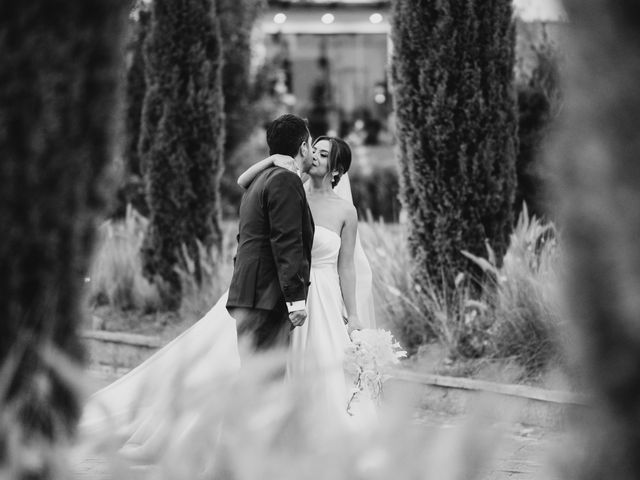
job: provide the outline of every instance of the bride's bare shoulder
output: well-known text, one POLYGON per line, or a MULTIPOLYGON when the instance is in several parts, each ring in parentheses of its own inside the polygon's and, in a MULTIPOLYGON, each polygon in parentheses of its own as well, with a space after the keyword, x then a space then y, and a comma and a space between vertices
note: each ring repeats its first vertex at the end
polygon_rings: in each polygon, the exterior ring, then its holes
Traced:
POLYGON ((336 211, 339 212, 340 216, 346 220, 351 219, 355 216, 357 220, 357 212, 356 208, 353 203, 337 195, 336 195, 334 199, 336 211))

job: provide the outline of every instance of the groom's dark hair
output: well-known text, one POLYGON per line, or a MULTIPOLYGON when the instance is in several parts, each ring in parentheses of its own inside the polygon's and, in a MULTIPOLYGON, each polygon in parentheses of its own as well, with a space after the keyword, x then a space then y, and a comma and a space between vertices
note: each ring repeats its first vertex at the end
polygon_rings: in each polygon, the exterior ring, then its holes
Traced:
POLYGON ((302 118, 293 114, 284 114, 272 121, 267 130, 267 142, 270 155, 277 154, 288 155, 292 157, 296 156, 302 143, 306 142, 310 134, 308 129, 307 122, 302 118))

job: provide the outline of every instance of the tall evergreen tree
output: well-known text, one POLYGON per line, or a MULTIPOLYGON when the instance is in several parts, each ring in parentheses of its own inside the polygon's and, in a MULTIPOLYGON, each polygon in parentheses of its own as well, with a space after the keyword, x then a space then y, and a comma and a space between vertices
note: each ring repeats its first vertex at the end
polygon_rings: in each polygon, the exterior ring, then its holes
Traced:
POLYGON ((175 267, 180 263, 183 245, 196 264, 196 275, 200 276, 200 270, 197 241, 207 247, 218 245, 221 239, 219 220, 220 205, 218 188, 222 169, 222 152, 224 139, 223 124, 224 118, 221 77, 221 43, 218 20, 210 0, 153 0, 150 30, 144 47, 147 89, 143 109, 143 122, 140 142, 142 166, 144 172, 150 213, 150 221, 143 247, 144 270, 146 275, 161 286, 169 308, 177 308, 180 300, 180 282, 175 267))
POLYGON ((265 5, 266 0, 216 0, 216 6, 220 20, 221 36, 223 40, 223 61, 222 76, 225 116, 224 173, 221 180, 220 190, 224 207, 236 215, 242 192, 236 181, 243 164, 239 158, 238 148, 244 144, 262 119, 254 113, 254 92, 255 84, 251 77, 252 32, 256 20, 265 5))
MULTIPOLYGON (((72 433, 81 407, 75 392, 46 359, 48 348, 64 354, 74 362, 80 362, 84 357, 78 331, 82 316, 82 293, 94 242, 95 226, 105 207, 103 182, 106 166, 113 161, 114 120, 123 68, 122 36, 129 0, 96 0, 89 2, 69 0, 30 1, 28 8, 20 2, 3 2, 0 7, 0 195, 0 224, 4 226, 0 241, 0 359, 1 382, 0 471, 12 459, 24 458, 23 452, 6 452, 17 438, 5 422, 11 412, 17 418, 24 435, 20 440, 36 443, 72 433)), ((52 478, 45 456, 34 462, 14 478, 52 478)))
POLYGON ((130 204, 143 215, 148 216, 148 209, 144 189, 144 185, 139 152, 139 145, 142 109, 146 90, 145 70, 144 65, 143 46, 148 32, 151 13, 145 3, 139 2, 136 11, 136 18, 132 19, 130 45, 131 58, 126 77, 125 112, 124 138, 125 142, 123 154, 124 164, 124 180, 121 193, 123 203, 130 204))
POLYGON ((517 84, 518 114, 518 133, 519 145, 516 163, 517 185, 514 207, 514 214, 518 216, 526 203, 529 213, 541 218, 546 217, 550 212, 547 196, 546 174, 542 164, 541 152, 561 105, 561 95, 559 81, 559 61, 558 54, 545 33, 541 44, 532 46, 532 50, 536 58, 536 63, 529 77, 517 84))
POLYGON ((579 339, 571 352, 580 354, 574 360, 592 400, 589 414, 582 416, 581 431, 565 457, 571 464, 561 478, 584 480, 632 480, 640 477, 640 409, 640 305, 639 301, 640 269, 640 175, 638 129, 640 118, 640 61, 640 7, 636 0, 568 0, 563 3, 572 22, 567 26, 566 59, 563 83, 564 104, 560 123, 561 129, 555 136, 555 147, 545 156, 552 168, 558 217, 565 244, 567 277, 564 283, 568 304, 567 312, 577 330, 572 338, 579 339))
POLYGON ((235 149, 247 139, 255 125, 255 121, 250 113, 251 109, 251 38, 255 21, 264 6, 265 0, 216 0, 216 7, 220 21, 221 36, 223 40, 223 53, 222 84, 224 100, 225 122, 225 141, 224 146, 225 160, 229 160, 235 149))
POLYGON ((511 0, 480 0, 425 2, 418 0, 397 0, 392 3, 392 74, 399 149, 401 196, 409 221, 409 246, 416 263, 415 277, 418 284, 452 285, 458 273, 472 271, 472 267, 460 252, 465 249, 476 255, 486 255, 486 239, 499 257, 505 252, 510 232, 515 181, 516 122, 513 80, 515 39, 511 0))

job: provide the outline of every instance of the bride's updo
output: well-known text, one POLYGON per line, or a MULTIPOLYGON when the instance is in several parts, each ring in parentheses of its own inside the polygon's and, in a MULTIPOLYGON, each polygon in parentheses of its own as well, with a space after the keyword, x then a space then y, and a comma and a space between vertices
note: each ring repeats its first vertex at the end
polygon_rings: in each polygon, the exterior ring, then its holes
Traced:
POLYGON ((337 172, 339 173, 332 178, 332 187, 335 188, 341 178, 350 168, 352 157, 351 150, 348 144, 343 140, 339 138, 326 136, 320 136, 314 140, 313 145, 322 140, 325 140, 329 142, 331 146, 328 162, 329 172, 337 172))

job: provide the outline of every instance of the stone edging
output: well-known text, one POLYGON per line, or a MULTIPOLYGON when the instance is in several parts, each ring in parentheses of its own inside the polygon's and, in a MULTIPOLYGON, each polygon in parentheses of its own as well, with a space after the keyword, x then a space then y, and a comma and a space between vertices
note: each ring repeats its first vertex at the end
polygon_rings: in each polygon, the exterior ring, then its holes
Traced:
POLYGON ((432 374, 417 373, 401 369, 396 369, 390 373, 392 378, 408 382, 445 388, 486 392, 549 403, 572 405, 587 406, 591 403, 587 395, 563 391, 550 390, 523 385, 505 384, 459 377, 449 377, 432 374))
MULTIPOLYGON (((390 372, 390 376, 394 379, 410 383, 449 389, 494 393, 504 396, 514 397, 548 403, 567 405, 587 406, 591 403, 587 395, 563 391, 550 390, 523 385, 505 384, 460 377, 451 377, 432 374, 419 373, 398 368, 390 372)), ((119 344, 147 349, 160 349, 166 344, 158 338, 145 335, 95 330, 88 330, 81 332, 81 337, 108 343, 119 344)))
POLYGON ((145 335, 106 331, 96 330, 86 330, 79 333, 82 338, 90 339, 119 344, 123 344, 138 347, 142 347, 152 349, 157 349, 161 348, 166 344, 159 339, 160 338, 145 335))

